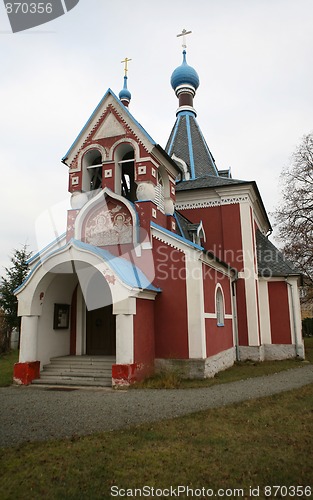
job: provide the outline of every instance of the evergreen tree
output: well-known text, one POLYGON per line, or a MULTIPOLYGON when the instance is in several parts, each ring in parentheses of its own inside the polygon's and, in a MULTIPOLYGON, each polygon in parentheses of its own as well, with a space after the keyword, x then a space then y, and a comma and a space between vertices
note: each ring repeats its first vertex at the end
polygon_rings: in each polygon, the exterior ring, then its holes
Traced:
POLYGON ((27 261, 32 253, 27 251, 27 245, 24 245, 21 250, 15 249, 11 261, 12 264, 10 268, 5 268, 5 276, 1 278, 0 285, 0 304, 2 320, 2 330, 0 333, 0 352, 8 350, 10 346, 10 340, 12 331, 15 327, 20 331, 20 319, 17 315, 17 299, 14 294, 14 290, 20 286, 28 274, 28 266, 27 261))

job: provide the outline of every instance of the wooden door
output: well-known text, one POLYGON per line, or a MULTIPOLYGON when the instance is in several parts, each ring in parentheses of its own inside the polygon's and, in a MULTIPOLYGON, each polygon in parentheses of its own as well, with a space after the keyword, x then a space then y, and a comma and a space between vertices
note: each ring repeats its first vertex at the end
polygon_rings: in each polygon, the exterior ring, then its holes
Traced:
POLYGON ((91 355, 116 355, 116 327, 115 316, 112 312, 112 304, 104 307, 90 311, 87 311, 86 316, 86 354, 91 355))

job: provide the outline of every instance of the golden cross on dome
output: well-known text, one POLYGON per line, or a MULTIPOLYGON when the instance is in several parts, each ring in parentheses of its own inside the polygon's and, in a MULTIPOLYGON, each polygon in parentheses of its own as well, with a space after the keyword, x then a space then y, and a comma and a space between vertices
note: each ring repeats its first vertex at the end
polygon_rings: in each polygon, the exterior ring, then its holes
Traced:
POLYGON ((183 42, 182 46, 184 49, 187 48, 186 41, 186 35, 188 35, 192 33, 192 31, 187 31, 185 28, 184 30, 183 28, 182 33, 178 34, 177 37, 183 37, 183 42))
POLYGON ((128 68, 128 62, 132 60, 133 59, 130 59, 126 57, 125 59, 120 62, 123 63, 124 63, 124 70, 125 76, 127 76, 128 68))

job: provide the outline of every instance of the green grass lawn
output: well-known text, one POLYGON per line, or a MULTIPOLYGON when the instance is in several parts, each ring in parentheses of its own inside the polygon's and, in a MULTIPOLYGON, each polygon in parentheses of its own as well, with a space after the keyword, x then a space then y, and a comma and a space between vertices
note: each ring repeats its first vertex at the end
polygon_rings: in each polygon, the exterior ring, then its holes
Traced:
POLYGON ((13 368, 14 364, 18 361, 18 352, 19 351, 15 350, 9 353, 1 355, 0 356, 0 387, 5 387, 11 385, 13 381, 13 368))
MULTIPOLYGON (((126 430, 107 432, 87 437, 41 443, 24 444, 18 447, 0 449, 0 500, 21 499, 50 499, 91 500, 115 498, 109 492, 116 493, 118 488, 140 488, 144 486, 163 488, 183 486, 212 489, 215 496, 218 489, 227 490, 227 498, 249 498, 249 487, 260 487, 258 498, 313 498, 309 489, 303 490, 303 495, 293 496, 293 490, 283 489, 275 495, 265 496, 264 489, 265 485, 296 486, 310 486, 313 492, 312 469, 312 440, 313 384, 300 389, 282 394, 198 413, 188 416, 140 426, 126 430), (229 490, 235 488, 239 490, 231 496, 229 490)), ((237 365, 216 377, 217 382, 231 381, 252 376, 259 370, 258 374, 264 374, 265 363, 257 364, 246 363, 237 365)), ((12 366, 17 359, 16 352, 0 358, 0 371, 3 384, 10 383, 12 366)), ((296 361, 274 363, 276 371, 301 365, 296 361)), ((313 339, 305 339, 307 358, 313 362, 313 339)), ((272 372, 271 363, 266 363, 266 370, 272 372)), ((138 493, 131 492, 134 498, 140 498, 138 493)), ((115 497, 122 498, 123 491, 115 497)), ((182 493, 179 498, 188 498, 182 493)))
MULTIPOLYGON (((295 496, 284 493, 294 490, 282 490, 282 495, 264 496, 265 485, 296 486, 313 486, 312 465, 312 438, 313 384, 301 389, 269 397, 202 412, 184 417, 124 430, 103 433, 92 436, 52 442, 27 444, 14 448, 0 449, 0 467, 1 472, 0 491, 0 500, 13 499, 88 499, 92 500, 114 498, 110 493, 112 487, 127 489, 147 486, 164 489, 181 485, 197 488, 210 488, 216 493, 218 489, 241 489, 240 493, 227 498, 249 498, 249 488, 260 486, 259 498, 291 498, 295 496)), ((306 495, 296 496, 302 498, 312 498, 307 487, 306 495)), ((132 498, 140 498, 139 493, 132 498)), ((122 499, 122 494, 115 497, 122 499)))

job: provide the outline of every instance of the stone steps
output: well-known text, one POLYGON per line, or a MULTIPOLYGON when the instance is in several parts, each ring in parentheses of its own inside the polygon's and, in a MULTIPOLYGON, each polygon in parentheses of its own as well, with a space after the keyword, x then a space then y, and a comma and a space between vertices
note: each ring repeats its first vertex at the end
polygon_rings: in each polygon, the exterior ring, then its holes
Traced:
POLYGON ((115 362, 115 357, 105 356, 66 356, 60 357, 52 358, 50 364, 44 366, 40 374, 40 379, 35 379, 32 383, 36 385, 79 386, 91 386, 112 387, 112 366, 115 362))

